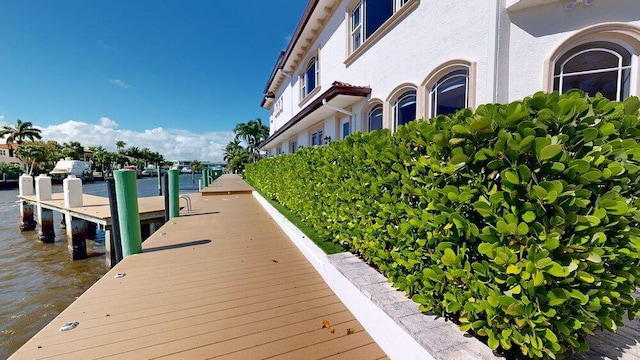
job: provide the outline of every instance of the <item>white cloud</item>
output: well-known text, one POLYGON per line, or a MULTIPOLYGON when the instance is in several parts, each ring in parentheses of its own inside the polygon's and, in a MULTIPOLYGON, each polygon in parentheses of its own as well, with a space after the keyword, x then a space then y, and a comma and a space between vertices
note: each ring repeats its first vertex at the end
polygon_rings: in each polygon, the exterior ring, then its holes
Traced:
POLYGON ((110 129, 117 129, 119 125, 118 124, 118 123, 112 120, 107 117, 101 117, 100 120, 100 126, 110 129))
POLYGON ((42 138, 48 140, 54 140, 60 143, 72 141, 79 141, 84 147, 95 146, 102 146, 111 151, 116 151, 116 142, 120 140, 126 142, 126 147, 135 146, 139 148, 148 148, 163 155, 168 160, 189 160, 222 161, 225 147, 234 137, 233 132, 221 132, 195 133, 186 130, 157 128, 145 130, 141 132, 110 127, 118 123, 103 116, 100 120, 100 125, 89 124, 84 122, 71 120, 57 125, 52 125, 42 128, 42 138))
POLYGON ((122 81, 124 80, 118 79, 110 79, 109 82, 117 86, 125 88, 129 88, 132 86, 122 81))
POLYGON ((4 115, 0 115, 0 126, 6 125, 8 124, 5 119, 4 115))

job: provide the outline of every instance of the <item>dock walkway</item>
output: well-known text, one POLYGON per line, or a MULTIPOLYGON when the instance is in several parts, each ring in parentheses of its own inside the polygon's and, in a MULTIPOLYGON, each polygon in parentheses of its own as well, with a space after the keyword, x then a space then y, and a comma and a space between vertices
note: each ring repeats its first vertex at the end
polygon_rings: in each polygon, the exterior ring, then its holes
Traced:
POLYGON ((225 179, 236 185, 237 176, 224 176, 215 183, 222 196, 193 196, 191 213, 172 219, 143 243, 143 252, 124 259, 13 355, 9 359, 151 359, 159 358, 194 359, 198 358, 251 359, 277 358, 282 359, 375 359, 388 358, 385 354, 251 194, 223 191, 225 179), (59 331, 66 322, 77 322, 77 327, 67 331, 59 331), (331 324, 334 332, 322 327, 325 320, 331 324))

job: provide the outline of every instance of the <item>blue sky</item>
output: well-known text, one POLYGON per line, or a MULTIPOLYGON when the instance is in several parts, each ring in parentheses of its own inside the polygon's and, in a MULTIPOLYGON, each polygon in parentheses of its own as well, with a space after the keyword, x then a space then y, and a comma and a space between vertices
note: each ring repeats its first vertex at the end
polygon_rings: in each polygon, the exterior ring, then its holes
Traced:
POLYGON ((146 147, 162 153, 168 158, 219 160, 235 124, 259 117, 268 124, 268 112, 259 106, 263 90, 280 51, 285 49, 307 4, 305 0, 247 0, 242 2, 215 0, 54 0, 1 0, 0 5, 0 125, 15 124, 16 120, 30 121, 42 129, 45 138, 61 142, 79 141, 85 146, 100 145, 114 151, 116 140, 124 140, 128 146, 146 147))

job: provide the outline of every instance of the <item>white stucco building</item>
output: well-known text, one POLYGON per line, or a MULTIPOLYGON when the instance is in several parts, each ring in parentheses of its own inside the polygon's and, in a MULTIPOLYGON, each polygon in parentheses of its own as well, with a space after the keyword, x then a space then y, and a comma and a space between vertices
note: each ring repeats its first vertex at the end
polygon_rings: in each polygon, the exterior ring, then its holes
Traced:
POLYGON ((278 58, 264 91, 265 95, 261 105, 270 111, 270 137, 261 145, 268 155, 293 152, 297 147, 317 145, 343 138, 355 130, 368 131, 383 127, 393 130, 399 125, 417 118, 428 118, 441 113, 449 113, 463 107, 475 108, 478 104, 515 101, 538 91, 567 90, 576 86, 591 94, 599 92, 614 100, 640 94, 640 0, 310 0, 288 47, 278 58))
POLYGON ((24 166, 24 163, 20 159, 16 157, 15 152, 19 145, 15 144, 6 144, 2 143, 4 144, 0 144, 0 163, 6 163, 13 164, 21 166, 24 166))

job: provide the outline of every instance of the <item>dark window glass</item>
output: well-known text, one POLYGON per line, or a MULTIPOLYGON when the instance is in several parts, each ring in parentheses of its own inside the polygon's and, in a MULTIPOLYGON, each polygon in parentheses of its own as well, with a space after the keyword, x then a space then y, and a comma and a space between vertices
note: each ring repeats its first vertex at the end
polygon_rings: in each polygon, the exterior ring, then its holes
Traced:
POLYGON ((436 116, 442 114, 450 114, 467 107, 468 81, 468 69, 458 70, 448 74, 439 80, 432 89, 431 102, 432 100, 432 107, 431 116, 436 116))
POLYGON ((366 36, 367 38, 374 32, 388 19, 393 15, 393 6, 394 0, 366 0, 365 6, 366 8, 365 12, 366 16, 366 36))
POLYGON ((413 89, 403 94, 396 102, 395 106, 396 124, 396 130, 399 125, 403 125, 413 120, 415 120, 416 116, 416 93, 413 89))
POLYGON ((617 44, 605 42, 592 42, 575 47, 562 56, 555 64, 554 73, 554 90, 564 93, 571 89, 579 89, 591 96, 600 93, 607 98, 613 100, 622 100, 630 95, 630 86, 631 54, 623 47, 617 44))
POLYGON ((305 77, 304 81, 305 81, 305 95, 309 94, 316 86, 316 60, 315 58, 311 60, 305 73, 305 77))
POLYGON ((368 130, 371 131, 382 129, 382 125, 383 111, 382 105, 377 105, 369 111, 368 118, 368 130))

